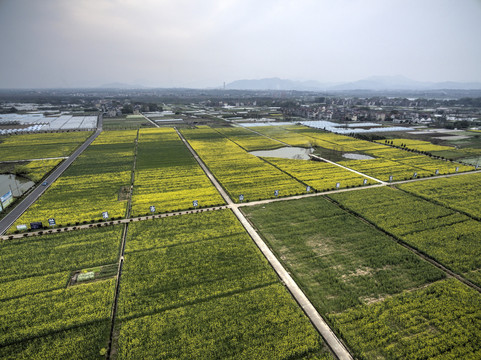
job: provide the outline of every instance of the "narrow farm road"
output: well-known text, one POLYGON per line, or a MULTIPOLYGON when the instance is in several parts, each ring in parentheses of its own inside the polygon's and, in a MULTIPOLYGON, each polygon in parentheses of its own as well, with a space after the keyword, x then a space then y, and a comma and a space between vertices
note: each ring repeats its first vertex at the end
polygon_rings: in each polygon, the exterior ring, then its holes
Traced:
POLYGON ((472 170, 474 171, 462 172, 454 173, 450 174, 438 175, 430 177, 418 178, 406 180, 394 181, 388 184, 389 185, 394 185, 408 183, 420 181, 431 180, 442 178, 447 178, 457 176, 467 175, 475 173, 480 173, 481 171, 481 170, 472 170))
POLYGON ((176 129, 179 136, 217 189, 256 244, 269 262, 285 285, 289 290, 324 339, 335 354, 341 360, 352 360, 353 358, 348 351, 323 319, 319 314, 312 304, 299 287, 255 230, 240 210, 238 205, 233 202, 219 183, 210 171, 180 132, 176 129))
POLYGON ((14 208, 2 219, 0 221, 0 234, 4 234, 9 227, 38 199, 55 180, 62 175, 62 174, 93 141, 98 137, 101 132, 101 127, 99 127, 93 135, 89 138, 78 148, 63 162, 44 180, 48 184, 45 186, 39 184, 14 208))
POLYGON ((285 145, 285 146, 290 147, 291 147, 291 145, 280 140, 269 136, 261 133, 257 131, 253 130, 253 129, 246 126, 238 125, 241 127, 259 135, 270 139, 278 142, 285 145))
POLYGON ((349 171, 368 178, 384 185, 385 185, 389 184, 381 180, 368 175, 337 163, 324 158, 317 155, 309 154, 310 157, 314 159, 322 161, 339 167, 349 171))
POLYGON ((66 159, 69 157, 65 156, 63 157, 58 157, 42 158, 30 159, 14 160, 0 161, 0 163, 14 163, 19 162, 36 161, 55 160, 62 159, 66 159))
MULTIPOLYGON (((107 359, 111 359, 113 353, 116 353, 116 349, 113 349, 113 341, 115 329, 116 312, 118 305, 118 298, 121 278, 124 260, 125 250, 129 225, 129 222, 125 222, 122 234, 121 247, 119 254, 118 267, 116 279, 116 284, 114 297, 112 309, 111 314, 111 323, 110 336, 108 346, 107 355, 107 359)), ((131 173, 130 188, 126 211, 126 218, 130 218, 132 204, 132 200, 133 190, 135 178, 135 174, 137 159, 139 136, 139 129, 137 132, 137 136, 135 140, 135 144, 133 160, 133 164, 131 173)))
POLYGON ((160 126, 152 120, 147 117, 142 113, 140 113, 142 116, 156 127, 159 128, 160 126))

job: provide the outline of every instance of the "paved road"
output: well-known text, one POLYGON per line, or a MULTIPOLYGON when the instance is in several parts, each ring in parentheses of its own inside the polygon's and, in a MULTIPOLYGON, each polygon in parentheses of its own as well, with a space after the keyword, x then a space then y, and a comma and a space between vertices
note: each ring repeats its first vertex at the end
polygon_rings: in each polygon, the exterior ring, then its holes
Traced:
POLYGON ((44 181, 47 181, 48 185, 46 186, 39 185, 35 188, 14 208, 0 221, 0 234, 4 234, 7 229, 41 196, 46 190, 73 162, 95 139, 101 132, 101 129, 99 129, 88 139, 51 173, 44 181))
POLYGON ((312 304, 299 287, 255 230, 240 210, 238 205, 233 202, 213 175, 179 131, 176 129, 178 134, 209 178, 225 200, 234 213, 276 272, 280 278, 289 290, 324 339, 335 354, 341 360, 352 360, 353 358, 348 351, 323 319, 319 314, 312 304))
POLYGON ((144 114, 140 113, 142 116, 156 127, 159 128, 160 126, 152 120, 145 116, 144 114))

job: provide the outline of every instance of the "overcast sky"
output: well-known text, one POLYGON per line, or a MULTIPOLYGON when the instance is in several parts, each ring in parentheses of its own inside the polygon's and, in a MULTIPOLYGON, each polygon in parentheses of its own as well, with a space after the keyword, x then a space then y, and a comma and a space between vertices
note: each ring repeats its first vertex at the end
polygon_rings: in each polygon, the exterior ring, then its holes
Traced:
POLYGON ((0 0, 0 88, 96 86, 116 82, 163 87, 214 87, 236 80, 275 77, 296 80, 316 80, 322 82, 353 81, 374 75, 402 75, 418 81, 481 81, 481 0, 147 0, 0 0))

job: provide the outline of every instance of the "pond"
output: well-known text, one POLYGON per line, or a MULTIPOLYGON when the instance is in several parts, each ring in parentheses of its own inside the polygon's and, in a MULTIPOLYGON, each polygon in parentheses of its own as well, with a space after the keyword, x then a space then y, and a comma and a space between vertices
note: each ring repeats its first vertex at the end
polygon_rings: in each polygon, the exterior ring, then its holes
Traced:
POLYGON ((358 160, 369 160, 374 159, 376 158, 366 155, 362 154, 350 153, 345 153, 341 155, 343 156, 342 157, 349 159, 358 160))
POLYGON ((34 185, 34 182, 24 178, 16 176, 12 174, 0 174, 0 196, 1 196, 12 190, 13 196, 18 197, 20 196, 28 190, 34 185))
POLYGON ((315 150, 311 148, 310 149, 298 147, 283 147, 273 150, 267 150, 253 151, 249 153, 259 157, 273 157, 291 159, 304 160, 308 160, 310 159, 309 155, 315 150))

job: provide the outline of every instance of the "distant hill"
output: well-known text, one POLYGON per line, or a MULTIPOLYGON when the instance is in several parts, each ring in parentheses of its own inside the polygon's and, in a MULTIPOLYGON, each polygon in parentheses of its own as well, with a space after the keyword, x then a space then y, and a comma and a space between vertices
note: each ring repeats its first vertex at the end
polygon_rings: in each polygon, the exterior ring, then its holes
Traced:
POLYGON ((243 90, 287 90, 310 91, 316 91, 325 89, 327 86, 316 81, 296 81, 284 79, 276 78, 263 78, 265 79, 245 80, 240 80, 232 82, 226 85, 226 89, 243 90))
POLYGON ((481 89, 481 83, 439 82, 440 83, 430 82, 420 82, 401 76, 373 76, 358 81, 339 84, 324 84, 317 81, 298 81, 276 78, 270 78, 250 80, 241 80, 235 81, 226 85, 226 89, 245 90, 287 90, 310 91, 325 91, 368 90, 376 91, 389 90, 476 90, 481 89))
POLYGON ((113 82, 113 83, 104 84, 99 86, 99 88, 106 89, 143 89, 147 87, 141 85, 129 84, 117 82, 113 82))

